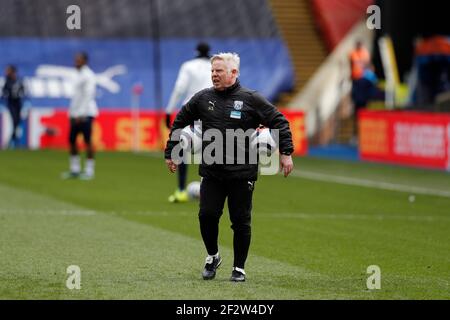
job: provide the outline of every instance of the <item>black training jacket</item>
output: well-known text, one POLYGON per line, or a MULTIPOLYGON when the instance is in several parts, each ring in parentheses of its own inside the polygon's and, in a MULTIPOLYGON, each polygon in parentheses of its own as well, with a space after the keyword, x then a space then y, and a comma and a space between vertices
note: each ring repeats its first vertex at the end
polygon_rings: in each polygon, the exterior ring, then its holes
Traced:
MULTIPOLYGON (((183 128, 197 120, 202 120, 202 133, 209 129, 219 129, 225 137, 225 129, 241 129, 245 131, 249 129, 256 129, 261 124, 269 128, 279 130, 279 147, 280 153, 289 154, 293 153, 293 143, 288 121, 271 103, 255 91, 242 87, 237 79, 235 84, 223 91, 218 91, 213 88, 205 89, 195 94, 181 109, 174 121, 165 151, 165 158, 170 160, 172 150, 178 142, 170 139, 174 130, 183 128)), ((238 164, 233 164, 199 164, 199 176, 220 179, 241 179, 253 181, 257 180, 258 164, 238 164)), ((208 144, 203 141, 203 149, 208 144)), ((248 144, 245 151, 248 152, 248 144)))

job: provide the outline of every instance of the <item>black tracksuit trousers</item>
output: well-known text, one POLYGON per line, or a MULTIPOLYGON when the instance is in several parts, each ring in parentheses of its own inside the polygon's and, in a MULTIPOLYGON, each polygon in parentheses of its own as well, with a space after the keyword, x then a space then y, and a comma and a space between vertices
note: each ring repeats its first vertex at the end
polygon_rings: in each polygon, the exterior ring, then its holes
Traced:
POLYGON ((251 220, 252 198, 255 181, 239 180, 219 180, 207 177, 202 180, 200 192, 200 206, 199 217, 201 234, 209 256, 218 253, 218 243, 219 221, 223 211, 225 200, 227 198, 231 223, 231 227, 234 232, 233 240, 234 260, 234 267, 244 268, 245 262, 247 258, 251 237, 251 220))

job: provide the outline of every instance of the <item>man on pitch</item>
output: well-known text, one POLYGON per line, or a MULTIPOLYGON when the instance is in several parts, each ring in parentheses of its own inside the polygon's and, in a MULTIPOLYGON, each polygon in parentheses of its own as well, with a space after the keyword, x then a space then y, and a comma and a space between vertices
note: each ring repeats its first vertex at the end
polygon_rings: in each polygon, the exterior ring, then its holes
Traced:
MULTIPOLYGON (((166 110, 166 125, 169 130, 171 127, 170 119, 173 111, 182 104, 183 100, 185 104, 194 94, 203 89, 211 86, 210 67, 209 56, 210 47, 207 43, 201 42, 196 46, 197 57, 185 62, 181 67, 166 110)), ((186 190, 187 172, 188 168, 186 163, 180 163, 178 170, 178 188, 174 194, 170 195, 168 200, 172 203, 188 201, 188 194, 186 190)))
POLYGON ((74 93, 69 107, 70 129, 69 137, 70 149, 70 172, 63 173, 63 178, 79 178, 85 180, 89 180, 94 178, 95 169, 94 148, 92 141, 92 128, 93 122, 98 113, 97 105, 95 101, 96 91, 96 82, 95 73, 88 67, 88 55, 83 52, 79 52, 75 57, 76 76, 73 83, 74 87, 74 93), (77 143, 77 136, 82 133, 86 147, 87 155, 84 172, 81 172, 81 163, 77 143))
MULTIPOLYGON (((203 135, 210 129, 218 130, 225 136, 226 131, 241 129, 245 131, 249 129, 256 129, 260 124, 279 131, 280 166, 286 178, 293 169, 293 164, 291 156, 293 149, 292 139, 288 121, 272 104, 255 91, 242 87, 238 79, 240 59, 236 53, 221 53, 211 57, 211 72, 213 87, 201 91, 196 94, 184 105, 174 121, 165 152, 165 161, 170 171, 174 173, 177 169, 176 159, 172 156, 172 152, 178 141, 172 139, 172 134, 197 120, 201 120, 203 135)), ((199 167, 199 174, 203 177, 201 185, 199 218, 201 234, 208 254, 202 276, 206 280, 213 279, 222 261, 218 247, 219 220, 222 214, 225 200, 228 197, 228 206, 232 228, 234 232, 233 240, 234 260, 230 281, 245 281, 245 273, 244 269, 250 244, 251 234, 251 214, 254 185, 258 174, 258 164, 253 164, 249 162, 236 161, 237 153, 232 164, 228 162, 208 164, 203 160, 199 167)), ((204 139, 202 147, 204 152, 208 143, 204 139)), ((249 147, 245 146, 247 153, 249 147)))

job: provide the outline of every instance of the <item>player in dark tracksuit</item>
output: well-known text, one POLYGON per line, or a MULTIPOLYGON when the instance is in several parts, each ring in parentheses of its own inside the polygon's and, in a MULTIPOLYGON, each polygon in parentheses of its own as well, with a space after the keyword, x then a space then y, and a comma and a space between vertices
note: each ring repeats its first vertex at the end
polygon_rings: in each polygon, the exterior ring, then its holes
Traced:
MULTIPOLYGON (((255 129, 261 124, 270 128, 279 130, 280 163, 286 177, 293 168, 291 155, 293 147, 289 124, 285 117, 271 104, 255 91, 247 89, 241 86, 237 78, 239 71, 239 58, 236 54, 226 53, 217 55, 211 59, 213 87, 201 91, 196 94, 184 105, 174 121, 170 137, 165 150, 165 159, 170 171, 175 172, 177 166, 172 158, 171 153, 178 141, 172 141, 171 137, 174 130, 181 129, 199 119, 202 121, 202 129, 203 133, 209 129, 219 129, 225 138, 225 129, 255 129)), ((203 178, 201 185, 199 218, 201 234, 208 253, 203 274, 203 279, 213 279, 221 260, 218 249, 218 226, 226 198, 228 198, 228 207, 234 235, 233 243, 234 253, 234 262, 231 281, 245 281, 245 274, 244 267, 248 252, 251 236, 251 219, 252 199, 254 184, 257 179, 258 165, 249 163, 237 164, 235 160, 234 164, 222 164, 218 163, 208 164, 204 162, 199 166, 199 173, 203 178)), ((203 151, 208 143, 203 141, 203 151)))
POLYGON ((13 125, 13 129, 11 138, 9 142, 9 147, 15 147, 17 143, 17 129, 20 123, 21 119, 21 112, 23 100, 25 96, 25 89, 22 80, 17 77, 17 70, 15 66, 11 65, 6 68, 6 80, 4 86, 2 90, 2 97, 6 102, 9 111, 11 115, 13 125))

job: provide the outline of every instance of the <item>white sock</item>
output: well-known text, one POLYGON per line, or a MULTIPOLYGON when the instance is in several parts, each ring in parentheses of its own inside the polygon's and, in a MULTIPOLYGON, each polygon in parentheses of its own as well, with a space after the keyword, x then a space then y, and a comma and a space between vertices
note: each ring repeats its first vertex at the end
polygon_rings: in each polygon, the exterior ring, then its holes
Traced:
POLYGON ((214 255, 209 255, 207 256, 205 261, 207 264, 211 264, 212 263, 214 258, 216 258, 216 260, 219 256, 219 252, 218 252, 214 255))
POLYGON ((234 270, 238 271, 245 275, 245 273, 244 269, 238 268, 239 267, 234 267, 234 270))
POLYGON ((94 176, 95 170, 95 160, 93 159, 87 159, 86 162, 85 167, 85 171, 86 175, 90 176, 94 176))
POLYGON ((214 258, 218 258, 219 256, 219 252, 218 252, 214 255, 208 255, 208 257, 214 258))
POLYGON ((74 155, 70 156, 70 171, 74 173, 78 173, 81 171, 80 158, 78 155, 74 155))

